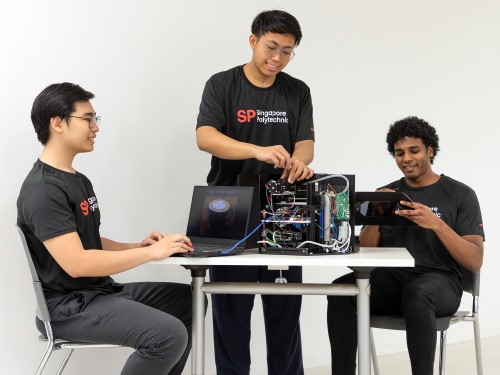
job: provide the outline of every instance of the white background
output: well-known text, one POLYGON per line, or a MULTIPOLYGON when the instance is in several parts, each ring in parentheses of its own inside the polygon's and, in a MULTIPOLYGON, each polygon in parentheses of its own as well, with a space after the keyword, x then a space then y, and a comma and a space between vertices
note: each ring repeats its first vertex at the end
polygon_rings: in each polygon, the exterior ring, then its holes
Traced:
MULTIPOLYGON (((43 345, 35 340, 34 300, 28 271, 14 224, 16 217, 15 203, 22 181, 41 151, 30 121, 30 109, 35 96, 50 83, 66 81, 77 83, 96 94, 93 105, 103 119, 93 154, 78 155, 75 166, 93 181, 102 214, 102 234, 121 241, 139 241, 153 228, 171 232, 184 232, 193 184, 204 184, 211 158, 195 146, 195 123, 204 83, 212 74, 249 61, 252 55, 248 43, 251 21, 261 10, 281 8, 297 16, 305 36, 286 72, 305 81, 312 90, 317 141, 313 167, 317 172, 356 174, 356 191, 370 190, 400 177, 400 173, 386 149, 385 137, 389 124, 410 114, 422 117, 436 127, 441 139, 441 150, 433 168, 475 188, 481 203, 487 241, 482 276, 481 325, 483 337, 500 334, 500 324, 497 316, 500 305, 499 278, 498 151, 500 64, 500 3, 496 1, 433 0, 413 1, 392 0, 372 1, 236 1, 232 0, 140 1, 24 1, 2 0, 0 7, 0 71, 1 159, 0 232, 2 259, 0 263, 1 313, 0 367, 3 374, 31 374, 43 353, 43 345)), ((327 366, 331 360, 326 328, 326 297, 304 297, 302 319, 304 362, 306 367, 327 366)), ((130 349, 77 352, 67 367, 68 374, 118 374, 130 349)), ((120 281, 143 280, 175 280, 189 283, 189 273, 181 268, 146 266, 115 277, 120 281)), ((260 297, 253 316, 252 365, 253 374, 266 374, 265 347, 260 297)), ((379 354, 406 350, 404 333, 376 332, 379 354)), ((305 282, 330 281, 348 269, 304 269, 305 282)), ((450 330, 449 342, 472 340, 472 327, 464 323, 450 330)), ((215 374, 210 312, 207 317, 207 373, 215 374)))

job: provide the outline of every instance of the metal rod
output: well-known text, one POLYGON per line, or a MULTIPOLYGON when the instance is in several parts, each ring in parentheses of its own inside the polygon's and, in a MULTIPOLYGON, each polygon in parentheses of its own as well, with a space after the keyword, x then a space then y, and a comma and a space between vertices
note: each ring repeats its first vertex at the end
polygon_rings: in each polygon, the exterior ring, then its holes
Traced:
POLYGON ((326 295, 349 296, 356 296, 359 292, 358 286, 351 284, 331 284, 333 285, 317 284, 287 283, 286 284, 274 283, 258 283, 236 282, 206 282, 201 286, 201 290, 206 293, 221 294, 257 294, 280 295, 326 295))
POLYGON ((201 288, 205 280, 205 276, 193 275, 192 279, 193 297, 192 296, 193 304, 192 339, 192 375, 200 375, 204 374, 205 349, 205 295, 201 288))

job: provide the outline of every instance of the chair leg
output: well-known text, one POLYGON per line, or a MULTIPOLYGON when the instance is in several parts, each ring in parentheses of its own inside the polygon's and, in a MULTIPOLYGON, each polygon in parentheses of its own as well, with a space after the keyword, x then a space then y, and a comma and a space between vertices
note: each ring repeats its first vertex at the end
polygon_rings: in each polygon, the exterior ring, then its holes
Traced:
POLYGON ((373 330, 374 329, 370 328, 370 346, 372 362, 374 371, 374 375, 380 375, 380 371, 379 368, 377 355, 375 345, 373 334, 373 330))
POLYGON ((58 375, 62 374, 63 371, 66 365, 72 354, 74 349, 70 348, 69 350, 68 348, 57 370, 55 374, 58 375))
POLYGON ((439 374, 441 375, 445 375, 445 370, 446 350, 446 345, 447 331, 445 330, 440 332, 440 348, 439 369, 439 374))
POLYGON ((479 317, 477 313, 476 313, 473 320, 474 336, 475 348, 476 356, 477 374, 479 375, 483 375, 482 361, 481 340, 480 336, 479 323, 479 317))
POLYGON ((41 375, 53 350, 53 342, 49 340, 45 351, 41 361, 40 362, 36 370, 35 375, 41 375))

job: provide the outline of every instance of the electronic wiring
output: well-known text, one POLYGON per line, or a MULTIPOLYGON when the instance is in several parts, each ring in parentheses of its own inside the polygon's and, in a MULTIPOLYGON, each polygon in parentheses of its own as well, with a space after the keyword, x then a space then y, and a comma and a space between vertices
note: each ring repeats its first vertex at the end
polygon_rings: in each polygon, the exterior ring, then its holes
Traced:
POLYGON ((260 212, 262 224, 261 237, 258 243, 269 248, 292 248, 301 249, 310 244, 325 253, 343 253, 350 250, 351 228, 349 224, 350 213, 349 202, 349 179, 343 175, 332 174, 306 182, 319 187, 316 195, 320 201, 313 205, 305 201, 306 192, 298 186, 292 185, 282 180, 278 181, 271 179, 264 185, 265 189, 264 193, 266 204, 260 212), (314 240, 309 238, 311 225, 317 229, 318 237, 314 240), (332 182, 335 177, 343 180, 340 186, 332 182))

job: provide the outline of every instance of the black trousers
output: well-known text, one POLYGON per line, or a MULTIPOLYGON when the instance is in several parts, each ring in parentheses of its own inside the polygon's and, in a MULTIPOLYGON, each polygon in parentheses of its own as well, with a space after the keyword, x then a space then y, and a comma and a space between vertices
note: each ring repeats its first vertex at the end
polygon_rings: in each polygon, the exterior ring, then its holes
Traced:
MULTIPOLYGON (((123 345, 135 349, 123 368, 121 374, 148 375, 181 374, 191 349, 192 297, 190 285, 158 282, 124 283, 121 292, 108 294, 102 293, 97 294, 90 291, 74 292, 67 295, 64 300, 51 305, 49 298, 48 303, 52 319, 51 323, 54 337, 57 338, 123 345)), ((37 319, 37 325, 40 331, 45 334, 43 323, 37 319)))
MULTIPOLYGON (((386 314, 403 315, 406 325, 406 336, 412 371, 412 375, 432 375, 436 345, 436 332, 435 317, 450 315, 456 312, 460 304, 462 292, 460 281, 452 275, 443 273, 431 273, 413 269, 391 268, 378 268, 372 272, 370 280, 371 286, 370 306, 371 314, 386 314)), ((356 297, 328 296, 327 324, 331 348, 332 374, 337 375, 354 375, 356 368, 357 332, 356 297)), ((335 279, 334 284, 355 282, 354 272, 335 279)))
MULTIPOLYGON (((218 375, 245 375, 250 373, 250 356, 251 314, 254 304, 255 295, 226 295, 212 294, 215 358, 218 375)), ((262 300, 266 335, 268 375, 304 375, 301 345, 300 325, 299 321, 302 296, 288 296, 262 295, 262 300)), ((210 271, 210 281, 273 282, 280 275, 279 271, 269 271, 267 267, 253 266, 211 266, 210 271)), ((302 267, 291 267, 286 271, 282 271, 282 275, 290 282, 302 282, 302 267)))

